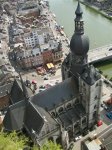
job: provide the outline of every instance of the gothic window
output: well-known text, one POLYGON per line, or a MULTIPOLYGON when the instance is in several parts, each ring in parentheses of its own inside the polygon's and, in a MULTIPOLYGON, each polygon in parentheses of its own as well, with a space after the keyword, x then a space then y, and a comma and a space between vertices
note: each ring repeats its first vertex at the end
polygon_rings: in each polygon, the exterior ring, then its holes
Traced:
POLYGON ((78 98, 75 100, 75 104, 78 104, 79 103, 79 99, 78 98))
POLYGON ((58 111, 58 113, 62 113, 64 109, 62 108, 64 107, 60 107, 58 111))
POLYGON ((94 99, 97 100, 98 96, 97 98, 97 94, 94 99))
POLYGON ((72 130, 71 129, 71 127, 68 127, 68 131, 72 130))
POLYGON ((96 83, 96 88, 98 85, 98 83, 96 83))
POLYGON ((48 140, 50 141, 54 141, 53 138, 54 137, 49 137, 48 140))
POLYGON ((86 117, 82 120, 82 124, 85 124, 86 122, 86 117))
POLYGON ((94 111, 93 116, 94 119, 96 116, 96 111, 94 111))
POLYGON ((79 126, 79 122, 78 122, 74 125, 74 129, 75 129, 79 126))
POLYGON ((74 129, 77 128, 78 124, 77 123, 74 125, 74 129))
POLYGON ((94 109, 96 109, 96 105, 94 105, 94 109))
POLYGON ((83 81, 83 85, 85 88, 85 83, 83 81))

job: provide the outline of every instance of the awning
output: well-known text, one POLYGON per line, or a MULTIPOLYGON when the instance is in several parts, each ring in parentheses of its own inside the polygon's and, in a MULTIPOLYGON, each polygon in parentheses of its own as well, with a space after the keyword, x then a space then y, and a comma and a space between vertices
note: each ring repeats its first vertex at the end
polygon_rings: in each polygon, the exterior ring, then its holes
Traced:
POLYGON ((51 67, 50 63, 47 64, 48 69, 52 68, 51 67))
POLYGON ((50 64, 51 68, 54 68, 54 66, 51 62, 50 64))

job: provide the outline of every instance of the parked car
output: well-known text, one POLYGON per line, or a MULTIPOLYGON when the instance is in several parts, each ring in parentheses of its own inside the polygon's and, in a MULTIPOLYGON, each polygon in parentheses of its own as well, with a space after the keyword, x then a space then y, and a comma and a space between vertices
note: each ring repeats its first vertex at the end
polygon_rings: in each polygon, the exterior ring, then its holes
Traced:
POLYGON ((112 51, 112 48, 110 48, 109 51, 112 51))
POLYGON ((40 84, 39 89, 45 89, 45 86, 41 85, 40 84))
POLYGON ((75 137, 74 141, 77 141, 81 139, 82 137, 83 136, 78 136, 76 137, 75 137))
POLYGON ((32 84, 37 84, 37 81, 36 80, 32 80, 32 84))
POLYGON ((31 84, 30 80, 26 80, 26 86, 31 86, 31 84))
POLYGON ((97 123, 97 125, 98 127, 102 125, 103 125, 102 119, 101 121, 100 119, 97 123))
POLYGON ((102 102, 101 107, 104 108, 106 110, 109 108, 103 103, 102 102))
POLYGON ((44 77, 44 80, 48 80, 48 77, 44 77))
POLYGON ((106 116, 110 119, 112 120, 112 112, 108 112, 107 114, 106 112, 106 116))
POLYGON ((46 84, 45 87, 47 89, 53 86, 50 84, 46 84))
POLYGON ((39 89, 39 92, 41 92, 45 90, 46 89, 39 89))

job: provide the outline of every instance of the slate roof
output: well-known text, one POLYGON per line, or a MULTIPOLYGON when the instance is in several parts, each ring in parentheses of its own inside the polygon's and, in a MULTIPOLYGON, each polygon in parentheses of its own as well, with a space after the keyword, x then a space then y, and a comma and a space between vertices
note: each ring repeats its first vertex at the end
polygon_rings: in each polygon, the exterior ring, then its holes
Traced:
MULTIPOLYGON (((24 100, 24 96, 22 86, 20 80, 16 80, 18 79, 14 80, 13 84, 10 95, 11 101, 13 103, 20 102, 18 101, 24 100)), ((26 87, 28 94, 29 95, 30 95, 31 97, 32 93, 31 89, 30 89, 26 87)))
POLYGON ((20 84, 18 80, 15 80, 13 83, 13 84, 10 95, 11 101, 13 103, 19 102, 20 101, 24 99, 24 97, 21 86, 21 82, 20 84))
POLYGON ((78 88, 75 82, 72 78, 68 78, 70 79, 67 79, 64 81, 58 84, 53 87, 41 92, 33 97, 32 97, 31 101, 36 105, 40 106, 38 107, 48 108, 46 109, 50 110, 54 109, 54 103, 56 107, 63 103, 63 98, 66 101, 70 100, 74 97, 72 96, 76 97, 78 94, 78 88))
POLYGON ((36 134, 40 135, 38 134, 40 133, 42 128, 46 122, 49 124, 49 129, 52 130, 58 127, 55 125, 57 125, 56 121, 52 118, 51 117, 44 109, 39 107, 35 105, 30 101, 26 109, 25 115, 24 124, 30 135, 31 134, 32 136, 32 131, 33 129, 36 133, 36 134))
POLYGON ((3 121, 4 126, 5 130, 10 131, 16 130, 16 131, 21 129, 23 126, 24 113, 25 109, 25 101, 21 101, 13 105, 9 106, 9 107, 3 121))
POLYGON ((33 129, 36 133, 40 134, 38 133, 40 132, 42 127, 43 127, 44 123, 44 119, 43 118, 38 110, 38 109, 35 108, 31 102, 29 102, 28 106, 26 108, 25 116, 24 120, 24 124, 29 133, 32 134, 32 131, 33 129))
POLYGON ((59 115, 59 119, 57 120, 61 120, 61 122, 65 125, 63 126, 67 127, 72 124, 72 121, 73 119, 75 123, 78 119, 79 121, 79 118, 75 112, 73 107, 72 109, 71 109, 66 112, 59 115))
POLYGON ((0 97, 5 97, 3 96, 7 95, 7 92, 10 93, 12 86, 13 83, 10 83, 6 84, 2 86, 0 86, 0 97))
POLYGON ((67 127, 73 123, 71 122, 77 122, 80 118, 80 116, 84 116, 85 114, 85 112, 83 106, 80 104, 75 105, 73 108, 72 108, 65 112, 59 115, 59 119, 58 117, 59 123, 60 121, 65 124, 63 125, 66 127, 67 127))

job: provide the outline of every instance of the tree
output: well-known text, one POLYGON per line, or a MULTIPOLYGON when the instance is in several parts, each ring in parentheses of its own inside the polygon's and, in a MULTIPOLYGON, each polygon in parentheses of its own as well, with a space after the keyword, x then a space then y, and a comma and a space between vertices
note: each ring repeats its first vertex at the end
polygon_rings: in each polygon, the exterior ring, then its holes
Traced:
POLYGON ((41 148, 38 148, 35 144, 32 148, 28 146, 30 142, 24 135, 19 135, 15 132, 11 133, 5 133, 1 131, 0 134, 0 150, 23 150, 27 149, 28 150, 28 149, 33 150, 62 150, 61 146, 57 144, 52 142, 53 141, 47 141, 43 146, 42 144, 41 148))
POLYGON ((108 78, 108 75, 104 75, 105 78, 108 78))
POLYGON ((33 148, 33 150, 62 150, 62 149, 60 145, 55 143, 51 141, 47 141, 45 144, 40 147, 40 149, 35 145, 33 148))
POLYGON ((103 71, 99 70, 99 73, 102 74, 103 74, 103 71))
POLYGON ((108 80, 112 81, 112 77, 108 80))
POLYGON ((0 150, 23 150, 24 149, 26 144, 28 140, 25 136, 21 135, 18 136, 16 132, 14 132, 9 134, 2 132, 0 132, 0 150))

